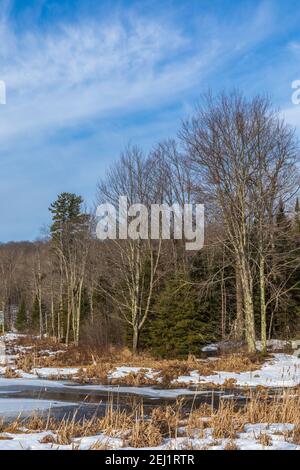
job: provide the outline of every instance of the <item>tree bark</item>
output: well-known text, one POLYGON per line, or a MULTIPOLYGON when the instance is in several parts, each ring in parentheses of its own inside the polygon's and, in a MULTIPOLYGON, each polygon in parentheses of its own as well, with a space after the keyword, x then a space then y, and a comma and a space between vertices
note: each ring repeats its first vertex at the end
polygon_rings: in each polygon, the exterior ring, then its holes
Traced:
POLYGON ((259 265, 259 273, 260 295, 260 300, 261 322, 261 334, 262 352, 265 353, 267 348, 267 329, 266 312, 265 289, 265 275, 264 270, 265 272, 264 266, 265 262, 263 254, 261 252, 260 256, 259 265))
POLYGON ((254 317, 253 296, 252 280, 250 270, 246 265, 245 260, 241 259, 241 283, 243 290, 244 303, 245 317, 245 332, 247 345, 249 354, 256 351, 255 337, 255 321, 254 317))
POLYGON ((138 354, 139 350, 139 331, 138 327, 134 327, 133 330, 133 338, 132 349, 134 354, 138 354))
POLYGON ((240 267, 238 262, 236 262, 235 270, 236 274, 236 314, 235 335, 235 339, 238 340, 242 340, 244 336, 244 327, 243 304, 243 295, 242 291, 241 280, 240 267))

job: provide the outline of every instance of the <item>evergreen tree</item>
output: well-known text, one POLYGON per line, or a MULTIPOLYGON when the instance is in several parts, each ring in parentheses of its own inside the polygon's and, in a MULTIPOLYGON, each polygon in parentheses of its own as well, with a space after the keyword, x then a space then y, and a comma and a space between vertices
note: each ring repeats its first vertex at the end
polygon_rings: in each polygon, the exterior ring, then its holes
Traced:
POLYGON ((82 197, 77 195, 73 193, 64 192, 57 196, 57 200, 50 205, 49 210, 52 214, 52 218, 51 233, 54 235, 62 232, 66 226, 71 224, 75 229, 78 224, 83 222, 83 215, 81 210, 81 206, 83 202, 82 197))
POLYGON ((37 332, 39 331, 40 323, 39 303, 39 302, 37 297, 36 296, 32 307, 30 320, 30 324, 32 332, 37 332))
POLYGON ((184 283, 183 277, 173 277, 167 281, 165 286, 154 305, 153 309, 157 315, 152 321, 149 328, 151 348, 154 353, 162 357, 185 357, 189 354, 199 354, 201 350, 201 346, 212 339, 212 333, 210 325, 205 320, 206 310, 208 306, 206 302, 199 301, 198 293, 195 287, 189 283, 184 283))
MULTIPOLYGON (((222 255, 215 249, 213 255, 207 252, 203 249, 196 253, 191 260, 191 264, 189 273, 190 281, 196 284, 201 284, 215 275, 219 278, 218 274, 222 268, 222 255)), ((222 339, 221 322, 222 296, 220 287, 220 283, 215 282, 206 288, 205 297, 206 306, 203 319, 208 325, 209 323, 210 330, 214 332, 214 339, 222 339)), ((228 312, 228 317, 233 317, 235 313, 234 296, 234 292, 235 286, 232 280, 227 290, 229 295, 229 291, 233 292, 232 299, 229 299, 227 308, 233 310, 228 312)), ((224 277, 233 278, 233 272, 224 272, 224 277)), ((228 271, 233 268, 227 268, 228 271)), ((231 281, 227 281, 228 284, 231 281)))
MULTIPOLYGON (((40 320, 39 301, 37 296, 36 296, 31 310, 30 319, 30 325, 32 332, 37 333, 40 331, 40 320)), ((44 303, 43 302, 41 306, 42 310, 42 318, 45 319, 46 317, 46 307, 44 303)))
POLYGON ((27 325, 27 320, 26 305, 24 300, 22 300, 21 304, 17 313, 16 321, 15 326, 18 332, 22 332, 26 331, 27 325))
POLYGON ((71 193, 64 192, 57 196, 57 199, 50 205, 49 210, 52 214, 52 224, 50 229, 54 245, 58 243, 64 254, 66 256, 77 238, 82 235, 84 236, 87 232, 89 221, 89 215, 84 213, 82 209, 83 200, 81 196, 71 193))
MULTIPOLYGON (((286 339, 293 337, 299 329, 300 323, 300 288, 299 249, 299 244, 295 235, 295 224, 286 216, 284 205, 281 201, 278 211, 276 219, 275 250, 274 256, 277 260, 278 270, 274 278, 275 286, 283 284, 286 291, 285 295, 280 296, 272 325, 272 336, 282 337, 286 339)), ((295 215, 298 205, 296 201, 295 215)))

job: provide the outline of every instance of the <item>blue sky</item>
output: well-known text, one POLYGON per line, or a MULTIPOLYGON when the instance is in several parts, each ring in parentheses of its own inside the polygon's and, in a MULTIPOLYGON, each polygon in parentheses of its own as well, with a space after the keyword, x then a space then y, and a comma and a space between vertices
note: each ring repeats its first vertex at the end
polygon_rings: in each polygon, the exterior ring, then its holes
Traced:
POLYGON ((108 166, 128 143, 136 143, 147 151, 159 140, 175 135, 182 119, 191 113, 201 93, 209 88, 216 92, 223 89, 240 88, 248 97, 259 92, 270 94, 289 122, 300 128, 300 107, 291 103, 291 83, 300 78, 300 1, 212 0, 121 1, 115 0, 0 0, 0 79, 5 81, 7 89, 7 104, 0 106, 0 241, 34 239, 40 235, 42 226, 49 223, 48 207, 60 191, 71 191, 81 194, 89 205, 93 204, 97 180, 104 174, 108 166))

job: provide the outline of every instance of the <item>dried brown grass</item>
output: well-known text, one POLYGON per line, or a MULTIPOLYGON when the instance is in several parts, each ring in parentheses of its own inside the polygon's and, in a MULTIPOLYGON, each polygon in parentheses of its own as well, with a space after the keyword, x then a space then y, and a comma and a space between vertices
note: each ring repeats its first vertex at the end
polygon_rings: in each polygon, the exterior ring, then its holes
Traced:
POLYGON ((232 402, 226 403, 221 402, 218 411, 214 413, 211 418, 212 436, 217 439, 227 438, 232 439, 236 438, 237 434, 237 427, 239 427, 239 420, 237 415, 234 410, 234 405, 232 402))
POLYGON ((277 394, 271 398, 264 393, 258 393, 252 396, 245 408, 244 412, 245 418, 248 423, 295 423, 300 422, 300 394, 298 389, 294 391, 286 391, 277 394))
POLYGON ((219 358, 215 361, 213 361, 213 367, 215 370, 227 372, 237 372, 252 371, 260 369, 261 365, 265 362, 267 356, 260 354, 235 353, 234 353, 225 355, 219 358))
POLYGON ((137 419, 134 423, 132 428, 127 436, 124 441, 124 446, 134 447, 135 448, 152 447, 156 447, 162 443, 163 437, 158 427, 154 425, 151 421, 146 421, 137 419))
MULTIPOLYGON (((235 450, 235 440, 244 429, 245 424, 252 423, 289 423, 294 424, 293 430, 283 436, 298 445, 300 444, 300 395, 298 389, 292 396, 290 392, 280 393, 273 397, 267 396, 265 392, 252 394, 245 406, 237 408, 236 404, 231 400, 221 400, 217 410, 205 404, 195 408, 188 415, 182 401, 178 401, 175 406, 168 406, 154 408, 149 415, 145 415, 145 409, 142 403, 133 403, 131 409, 122 410, 114 405, 112 400, 106 409, 105 416, 101 417, 94 416, 90 419, 77 419, 76 412, 72 417, 63 419, 58 424, 52 417, 44 418, 34 413, 29 419, 23 420, 19 417, 14 422, 6 424, 2 421, 0 425, 0 434, 8 433, 49 431, 40 442, 56 445, 74 445, 74 438, 81 438, 87 436, 96 436, 101 433, 108 437, 107 442, 100 441, 94 445, 96 450, 107 448, 110 436, 117 436, 123 440, 123 445, 127 447, 154 447, 160 445, 165 438, 187 437, 187 443, 192 436, 205 437, 206 429, 210 428, 215 445, 220 445, 223 439, 229 439, 225 450, 235 450), (184 433, 180 430, 184 428, 184 433)), ((272 439, 267 431, 259 434, 256 439, 265 447, 272 445, 272 439)))
POLYGON ((291 433, 291 440, 294 444, 299 445, 300 445, 300 422, 297 422, 294 427, 293 431, 291 433))
POLYGON ((133 425, 134 421, 133 413, 129 413, 124 410, 114 409, 112 402, 109 406, 107 406, 105 415, 102 419, 101 417, 99 423, 101 429, 109 436, 113 436, 117 434, 126 434, 133 425))
POLYGON ((103 450, 111 450, 111 447, 108 441, 100 441, 98 440, 92 444, 88 450, 96 451, 103 450))
POLYGON ((257 440, 262 446, 266 447, 271 446, 273 441, 272 440, 271 436, 269 434, 262 432, 261 432, 257 438, 257 440))
MULTIPOLYGON (((261 354, 250 355, 243 352, 239 353, 227 354, 214 361, 197 359, 194 355, 184 360, 159 360, 147 353, 135 355, 127 348, 111 347, 101 352, 86 348, 70 345, 67 349, 64 344, 60 344, 49 338, 39 339, 35 337, 19 337, 15 346, 31 346, 29 351, 21 352, 16 361, 17 368, 29 373, 33 368, 46 367, 80 367, 79 377, 75 379, 82 383, 107 383, 138 386, 157 384, 159 378, 161 387, 175 387, 177 378, 183 375, 189 375, 191 371, 196 371, 201 375, 207 376, 213 374, 217 371, 235 372, 252 371, 260 368, 265 359, 261 354), (115 367, 124 365, 142 368, 138 373, 131 373, 123 377, 108 379, 108 375, 115 367), (146 368, 151 368, 158 373, 155 378, 146 377, 146 368), (58 352, 54 355, 50 355, 45 351, 58 352)), ((235 386, 235 382, 231 380, 224 383, 223 388, 231 388, 235 386)), ((210 384, 212 388, 216 388, 215 384, 210 384)), ((209 383, 204 385, 208 387, 209 383)))
POLYGON ((224 447, 224 450, 229 451, 234 451, 238 450, 238 448, 237 444, 233 441, 228 441, 224 447))
MULTIPOLYGON (((295 425, 294 430, 287 435, 293 443, 300 444, 300 395, 299 391, 279 393, 272 397, 268 396, 265 392, 252 394, 245 406, 238 408, 232 400, 221 401, 218 409, 213 409, 207 405, 203 405, 191 412, 187 421, 186 430, 189 435, 193 435, 196 430, 201 432, 208 427, 212 429, 212 436, 216 439, 220 439, 227 438, 231 440, 235 439, 239 433, 243 431, 246 424, 266 423, 270 424, 279 423, 289 423, 295 425)), ((265 445, 271 445, 267 443, 268 438, 262 433, 258 439, 265 445)))
POLYGON ((43 438, 39 440, 40 443, 45 444, 50 444, 48 443, 52 444, 56 443, 56 438, 55 436, 51 434, 48 434, 43 437, 43 438))
POLYGON ((8 367, 7 367, 3 375, 4 378, 20 378, 21 376, 14 368, 8 367))

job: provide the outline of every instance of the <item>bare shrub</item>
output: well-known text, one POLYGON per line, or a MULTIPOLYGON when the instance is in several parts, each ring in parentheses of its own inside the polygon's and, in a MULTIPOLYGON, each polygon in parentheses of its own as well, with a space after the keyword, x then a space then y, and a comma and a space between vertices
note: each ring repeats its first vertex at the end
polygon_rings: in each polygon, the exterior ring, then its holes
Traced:
POLYGON ((272 439, 270 435, 266 433, 261 432, 258 437, 257 439, 259 443, 265 447, 273 445, 272 444, 272 439))
POLYGON ((238 446, 237 445, 234 441, 230 440, 232 441, 228 441, 224 447, 224 450, 229 451, 234 451, 238 450, 238 446))

